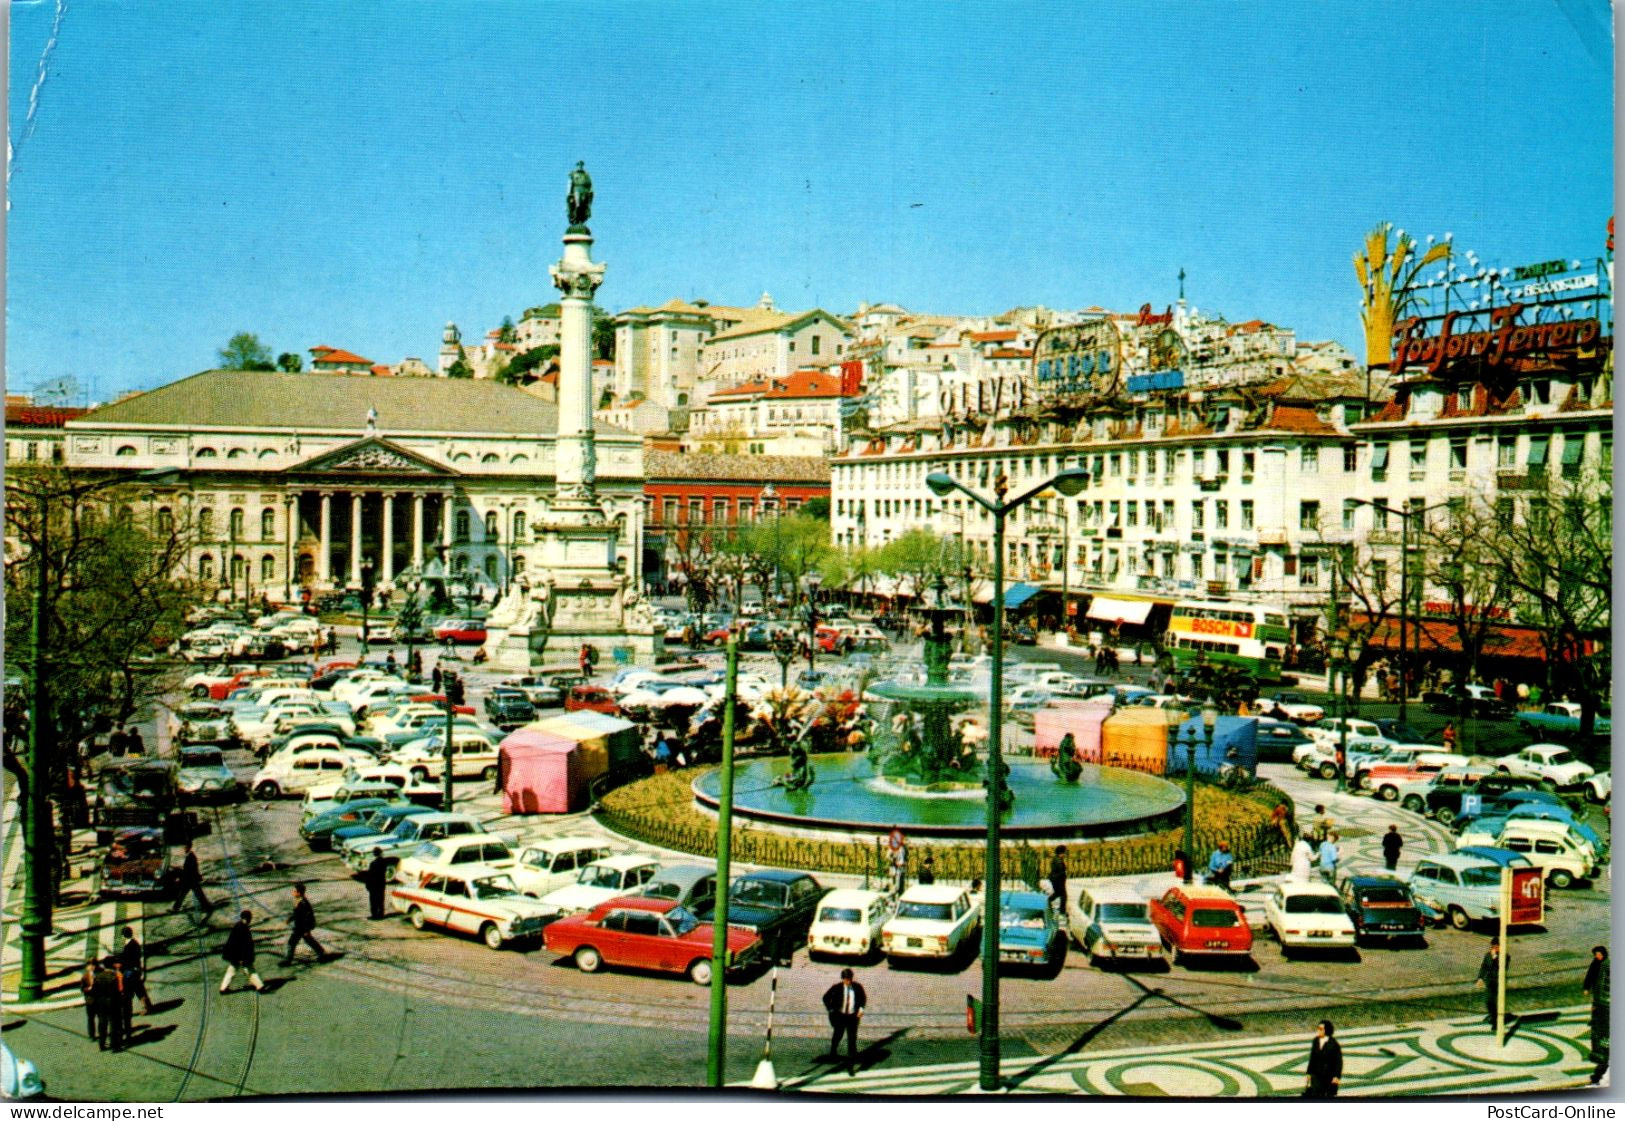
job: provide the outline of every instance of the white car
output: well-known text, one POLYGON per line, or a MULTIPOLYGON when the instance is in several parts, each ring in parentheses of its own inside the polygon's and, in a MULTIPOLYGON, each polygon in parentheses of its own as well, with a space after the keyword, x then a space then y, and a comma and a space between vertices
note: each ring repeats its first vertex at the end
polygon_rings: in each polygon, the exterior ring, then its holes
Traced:
POLYGON ((341 699, 350 704, 358 716, 364 716, 368 708, 376 704, 389 703, 396 698, 417 695, 422 688, 397 679, 392 681, 381 681, 365 683, 341 699))
POLYGON ((405 913, 414 927, 420 930, 429 925, 478 935, 487 947, 497 951, 511 941, 539 937, 547 921, 547 912, 537 902, 519 893, 510 877, 498 870, 478 866, 430 873, 417 884, 398 886, 391 891, 391 907, 397 913, 405 913))
POLYGON ((374 706, 364 722, 369 735, 382 736, 405 731, 412 731, 438 718, 443 720, 446 710, 442 704, 408 701, 386 706, 374 706))
POLYGON ((1152 963, 1163 959, 1162 937, 1150 919, 1148 901, 1129 889, 1106 884, 1081 888, 1076 899, 1069 902, 1067 918, 1068 931, 1074 943, 1088 955, 1093 964, 1104 959, 1144 960, 1152 963))
MULTIPOLYGON (((454 726, 453 737, 452 771, 454 779, 480 779, 492 783, 498 774, 499 744, 491 737, 479 732, 463 730, 454 726)), ((444 736, 432 734, 409 742, 391 753, 390 762, 407 770, 418 780, 438 780, 443 776, 445 763, 444 736)))
POLYGON ((1344 907, 1338 892, 1328 884, 1312 882, 1286 882, 1274 885, 1266 892, 1264 911, 1267 926, 1280 943, 1284 953, 1292 949, 1317 948, 1353 948, 1356 944, 1356 930, 1344 907))
POLYGON ((1341 738, 1346 727, 1349 740, 1357 738, 1381 740, 1385 738, 1380 728, 1372 721, 1349 717, 1334 717, 1324 719, 1303 730, 1311 739, 1335 749, 1341 738))
POLYGON ((193 663, 219 661, 227 657, 231 653, 228 644, 217 635, 208 635, 192 640, 182 655, 186 660, 193 663))
POLYGON ((337 781, 318 784, 307 789, 304 800, 304 814, 306 818, 332 807, 313 808, 324 802, 349 800, 350 795, 345 792, 364 786, 372 788, 385 785, 402 797, 415 801, 440 799, 442 791, 434 785, 420 781, 407 769, 395 763, 372 763, 350 766, 337 781))
POLYGON ((893 916, 894 907, 889 896, 879 892, 857 889, 839 889, 828 892, 820 901, 808 933, 807 944, 810 958, 824 956, 864 958, 881 945, 883 925, 893 916))
POLYGON ((619 895, 633 894, 660 870, 659 861, 644 855, 628 854, 600 859, 580 868, 574 883, 551 892, 540 899, 553 915, 561 916, 585 912, 619 895))
POLYGON ((426 841, 396 864, 394 879, 399 883, 412 884, 420 882, 427 874, 460 871, 471 865, 484 865, 508 875, 515 865, 515 858, 511 847, 503 838, 488 834, 469 834, 426 841))
POLYGON ((373 670, 358 670, 334 684, 330 691, 330 696, 335 700, 348 702, 353 705, 357 703, 353 698, 359 693, 370 686, 381 683, 392 683, 405 684, 404 680, 396 676, 373 670))
POLYGON ((1585 794, 1590 801, 1596 803, 1604 803, 1611 800, 1611 772, 1597 772, 1585 779, 1582 784, 1585 794))
POLYGON ((269 801, 288 795, 301 794, 318 785, 338 781, 349 767, 357 762, 357 753, 320 748, 288 753, 280 752, 268 758, 250 785, 256 799, 269 801))
POLYGON ((1514 754, 1501 757, 1494 761, 1497 769, 1518 776, 1547 781, 1559 788, 1579 785, 1596 774, 1592 767, 1577 759, 1569 748, 1558 744, 1538 743, 1529 746, 1514 754))
POLYGON ((1273 716, 1286 719, 1301 725, 1317 723, 1325 716, 1323 707, 1311 703, 1300 694, 1293 692, 1279 692, 1259 701, 1260 715, 1273 716))
POLYGON ((934 884, 917 885, 906 890, 899 900, 895 915, 883 924, 881 932, 882 948, 890 964, 913 959, 950 959, 968 939, 973 939, 980 926, 980 912, 964 888, 934 884))
POLYGON ((539 898, 574 882, 581 867, 606 858, 610 855, 610 848, 601 838, 581 837, 561 837, 539 841, 520 850, 515 867, 510 872, 519 890, 528 895, 539 898))

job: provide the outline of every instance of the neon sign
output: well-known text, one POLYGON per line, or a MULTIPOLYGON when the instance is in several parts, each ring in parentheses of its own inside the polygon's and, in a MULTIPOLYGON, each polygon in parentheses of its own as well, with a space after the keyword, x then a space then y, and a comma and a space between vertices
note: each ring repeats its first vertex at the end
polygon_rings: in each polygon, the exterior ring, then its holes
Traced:
POLYGON ((1452 312, 1442 318, 1439 335, 1425 335, 1426 323, 1421 317, 1412 317, 1395 324, 1392 368, 1399 370, 1409 366, 1420 366, 1435 375, 1448 365, 1467 358, 1481 358, 1486 366, 1494 367, 1528 354, 1569 349, 1591 345, 1601 337, 1601 324, 1597 318, 1532 324, 1519 326, 1516 321, 1526 305, 1516 303, 1490 310, 1491 326, 1489 330, 1455 334, 1456 321, 1466 313, 1452 312))

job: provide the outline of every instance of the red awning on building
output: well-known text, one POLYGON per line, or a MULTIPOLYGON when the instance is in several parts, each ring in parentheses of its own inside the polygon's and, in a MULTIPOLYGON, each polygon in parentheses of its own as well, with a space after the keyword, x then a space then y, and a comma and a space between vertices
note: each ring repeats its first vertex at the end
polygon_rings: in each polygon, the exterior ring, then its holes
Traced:
MULTIPOLYGON (((1546 653, 1538 631, 1534 628, 1505 625, 1491 625, 1485 629, 1480 656, 1545 660, 1546 653)), ((1461 650, 1460 632, 1453 622, 1434 619, 1408 620, 1407 627, 1407 645, 1413 650, 1419 649, 1424 653, 1445 651, 1458 654, 1461 650)), ((1396 616, 1383 621, 1368 641, 1374 647, 1396 650, 1400 647, 1400 625, 1396 616)), ((1365 618, 1356 612, 1353 622, 1356 627, 1363 627, 1365 618)))

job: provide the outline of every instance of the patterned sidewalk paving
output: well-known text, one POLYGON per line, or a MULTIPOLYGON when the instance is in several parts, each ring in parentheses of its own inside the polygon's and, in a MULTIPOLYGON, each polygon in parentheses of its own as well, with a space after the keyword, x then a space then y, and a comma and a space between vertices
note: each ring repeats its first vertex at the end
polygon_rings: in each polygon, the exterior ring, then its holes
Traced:
MULTIPOLYGON (((1343 1096, 1385 1096, 1525 1093, 1584 1087, 1593 1069, 1588 1059, 1589 1008, 1579 1006, 1539 1013, 1524 1013, 1499 1052, 1490 1027, 1481 1016, 1357 1029, 1338 1033, 1344 1056, 1343 1096)), ((1311 1032, 1295 1035, 1149 1048, 1139 1047, 1092 1054, 1059 1054, 1028 1060, 1005 1059, 1002 1070, 1011 1093, 1157 1097, 1250 1098, 1296 1097, 1303 1091, 1311 1032)), ((873 1095, 951 1095, 978 1092, 978 1064, 966 1063, 862 1071, 853 1076, 835 1068, 781 1084, 782 1090, 873 1095)))

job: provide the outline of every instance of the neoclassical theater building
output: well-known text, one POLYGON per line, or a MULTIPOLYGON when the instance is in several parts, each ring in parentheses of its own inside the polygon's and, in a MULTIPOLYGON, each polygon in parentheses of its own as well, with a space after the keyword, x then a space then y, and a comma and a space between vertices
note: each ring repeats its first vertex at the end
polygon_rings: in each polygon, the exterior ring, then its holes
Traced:
MULTIPOLYGON (((226 370, 210 370, 96 409, 66 424, 66 462, 70 467, 131 472, 174 469, 140 494, 153 526, 188 526, 191 570, 199 580, 237 598, 298 599, 303 592, 359 587, 368 561, 379 589, 401 586, 437 559, 468 583, 498 588, 538 566, 534 527, 546 520, 554 482, 556 405, 495 381, 226 370)), ((615 533, 604 564, 639 580, 643 477, 641 440, 632 434, 600 426, 596 434, 597 492, 615 533)))

